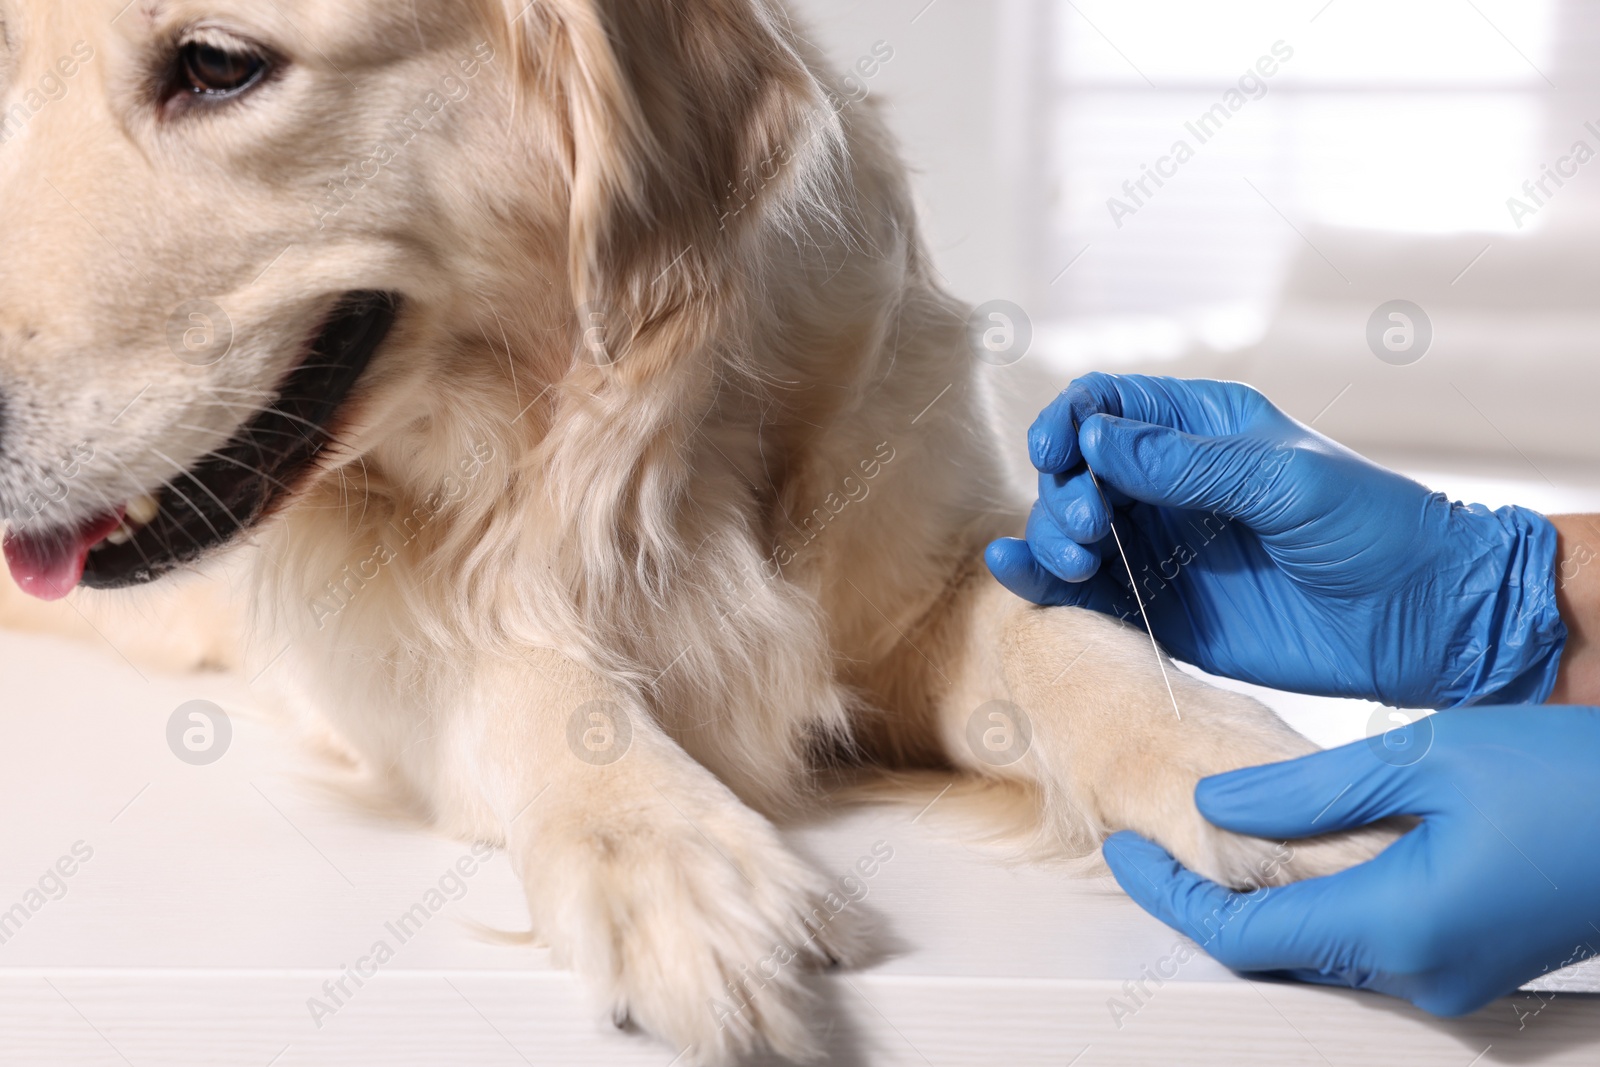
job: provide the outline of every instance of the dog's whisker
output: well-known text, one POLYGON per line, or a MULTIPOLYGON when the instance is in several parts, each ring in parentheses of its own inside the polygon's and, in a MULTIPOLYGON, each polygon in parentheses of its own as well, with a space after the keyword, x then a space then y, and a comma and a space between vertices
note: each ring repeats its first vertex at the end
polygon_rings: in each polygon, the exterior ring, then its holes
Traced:
MULTIPOLYGON (((180 476, 189 479, 218 506, 234 525, 234 531, 243 531, 247 524, 240 519, 225 502, 190 469, 183 466, 160 450, 152 449, 154 455, 173 466, 180 476)), ((183 498, 220 540, 223 536, 203 513, 198 510, 187 498, 183 498)), ((169 488, 176 492, 176 488, 169 483, 169 488)))
POLYGON ((254 466, 230 456, 220 449, 213 449, 201 455, 200 460, 215 460, 229 464, 261 478, 285 493, 291 492, 291 488, 285 483, 275 477, 262 467, 254 466))
MULTIPOLYGON (((122 470, 132 491, 129 496, 146 492, 139 480, 127 466, 114 456, 110 456, 111 462, 122 470)), ((159 542, 164 554, 171 555, 177 552, 160 527, 156 527, 153 535, 159 542)), ((139 538, 134 538, 131 543, 143 562, 147 567, 152 567, 154 562, 144 550, 139 538)), ((201 544, 195 539, 196 548, 201 544)))
MULTIPOLYGON (((191 500, 169 482, 162 481, 154 489, 149 492, 153 494, 164 491, 170 491, 192 510, 198 515, 200 512, 191 500)), ((134 486, 134 493, 144 493, 144 489, 139 483, 139 478, 134 477, 133 473, 123 462, 112 456, 112 462, 123 469, 131 486, 134 486)), ((162 536, 162 528, 167 524, 162 522, 162 525, 146 526, 146 530, 154 530, 154 534, 158 539, 162 539, 162 547, 170 552, 173 550, 173 545, 162 536)), ((192 541, 197 549, 202 549, 206 545, 181 525, 176 525, 176 528, 192 541)), ((138 536, 131 544, 138 548, 138 536)), ((148 564, 149 562, 149 557, 145 557, 148 564)))
MULTIPOLYGON (((235 443, 249 443, 259 437, 282 437, 297 441, 304 441, 306 436, 299 430, 273 430, 259 427, 251 430, 248 437, 237 439, 235 443)), ((209 435, 214 435, 214 431, 208 428, 191 426, 185 428, 201 430, 209 435)))
MULTIPOLYGON (((325 433, 327 428, 315 422, 279 409, 273 413, 275 417, 280 417, 292 422, 301 424, 318 433, 325 433)), ((207 402, 207 406, 223 409, 244 409, 255 413, 263 410, 261 407, 217 399, 213 399, 207 402)), ((261 432, 260 428, 256 428, 256 432, 261 432)))

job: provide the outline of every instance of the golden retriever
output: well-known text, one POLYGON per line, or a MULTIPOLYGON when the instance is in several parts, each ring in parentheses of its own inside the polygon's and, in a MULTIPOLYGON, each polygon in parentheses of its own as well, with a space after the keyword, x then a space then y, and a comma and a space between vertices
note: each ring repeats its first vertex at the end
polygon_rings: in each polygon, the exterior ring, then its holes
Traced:
POLYGON ((257 663, 287 677, 358 756, 446 833, 505 848, 525 881, 534 929, 620 1019, 632 1019, 698 1063, 724 1063, 761 1046, 798 1058, 811 1053, 804 966, 860 960, 863 935, 822 874, 794 855, 770 821, 805 808, 830 768, 949 769, 975 796, 1025 795, 1038 843, 1080 857, 1119 827, 1146 833, 1206 875, 1239 885, 1328 872, 1370 855, 1381 833, 1282 846, 1216 831, 1196 815, 1191 791, 1201 775, 1312 749, 1259 704, 1171 672, 1180 721, 1146 634, 1114 618, 1017 602, 983 572, 982 546, 1019 528, 1026 506, 1005 489, 983 371, 969 341, 968 311, 935 284, 899 160, 876 113, 836 77, 775 0, 1 0, 0 506, 12 576, 37 598, 138 585, 175 572, 174 628, 163 635, 93 591, 53 609, 7 594, 11 625, 70 628, 88 611, 113 643, 178 664, 233 663, 242 633, 257 663), (213 556, 249 580, 246 612, 211 574, 213 556))

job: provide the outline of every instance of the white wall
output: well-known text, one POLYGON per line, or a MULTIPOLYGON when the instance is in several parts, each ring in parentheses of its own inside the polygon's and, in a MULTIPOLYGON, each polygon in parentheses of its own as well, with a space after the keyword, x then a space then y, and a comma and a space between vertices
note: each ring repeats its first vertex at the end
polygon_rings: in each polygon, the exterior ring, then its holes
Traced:
POLYGON ((1030 174, 1006 153, 1021 141, 1012 125, 1027 119, 1011 102, 1026 95, 1009 87, 1025 59, 1002 43, 1012 37, 1005 24, 1031 8, 1029 0, 874 0, 790 0, 804 31, 844 70, 881 40, 894 48, 894 57, 869 84, 871 100, 886 116, 910 164, 929 243, 954 294, 975 302, 1020 291, 1018 243, 1029 229, 1013 216, 1013 182, 1030 174))

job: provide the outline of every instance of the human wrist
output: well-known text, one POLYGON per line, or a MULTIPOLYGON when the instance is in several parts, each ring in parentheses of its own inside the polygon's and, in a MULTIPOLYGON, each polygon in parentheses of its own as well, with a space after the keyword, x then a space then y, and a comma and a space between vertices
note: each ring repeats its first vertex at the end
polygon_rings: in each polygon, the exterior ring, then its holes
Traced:
POLYGON ((1600 516, 1575 514, 1550 517, 1560 540, 1556 580, 1556 600, 1570 636, 1562 653, 1557 681, 1547 699, 1550 703, 1591 705, 1600 704, 1600 566, 1593 565, 1600 562, 1600 516))

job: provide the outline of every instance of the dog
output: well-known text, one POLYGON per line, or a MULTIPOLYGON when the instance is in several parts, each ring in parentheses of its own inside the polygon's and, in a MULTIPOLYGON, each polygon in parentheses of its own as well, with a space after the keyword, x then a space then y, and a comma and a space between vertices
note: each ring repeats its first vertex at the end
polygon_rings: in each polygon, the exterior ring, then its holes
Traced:
POLYGON ((14 582, 0 610, 9 626, 97 631, 169 666, 276 665, 368 771, 445 834, 504 848, 525 883, 533 928, 615 1019, 643 1026, 696 1064, 725 1064, 755 1050, 814 1055, 805 970, 864 960, 871 937, 826 904, 830 883, 787 846, 774 824, 815 806, 831 773, 949 772, 978 807, 1021 796, 1039 849, 1083 858, 1116 828, 1147 834, 1203 875, 1240 887, 1328 873, 1370 857, 1388 838, 1373 830, 1282 846, 1217 830, 1197 815, 1191 794, 1200 776, 1314 750, 1263 706, 1167 668, 1137 625, 1081 610, 1037 608, 1010 597, 982 570, 982 546, 1023 526, 963 307, 937 285, 894 146, 874 108, 831 69, 776 0, 133 0, 4 0, 0 183, 0 510, 14 582), (159 580, 172 626, 156 634, 125 590, 159 580), (746 977, 778 950, 783 962, 754 989, 746 977))

